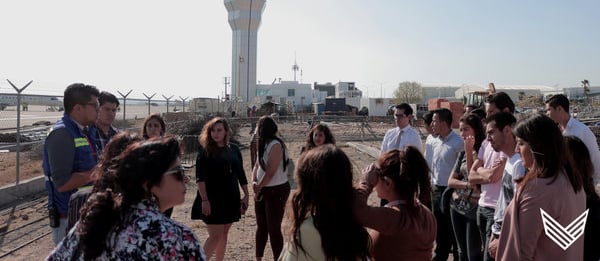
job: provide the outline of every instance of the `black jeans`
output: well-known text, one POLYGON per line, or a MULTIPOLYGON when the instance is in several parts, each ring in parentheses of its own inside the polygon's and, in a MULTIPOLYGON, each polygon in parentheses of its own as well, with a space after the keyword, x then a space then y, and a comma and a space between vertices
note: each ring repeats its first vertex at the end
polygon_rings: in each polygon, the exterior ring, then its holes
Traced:
POLYGON ((489 256, 488 249, 488 244, 490 239, 491 233, 491 228, 494 222, 494 215, 495 209, 493 208, 483 207, 479 206, 477 211, 479 231, 482 239, 483 253, 483 261, 494 261, 495 257, 489 256))
POLYGON ((278 260, 280 254, 283 248, 284 241, 281 229, 281 225, 284 214, 285 206, 291 189, 290 184, 287 182, 283 184, 270 187, 263 187, 261 190, 262 200, 255 202, 255 210, 257 226, 257 229, 255 237, 256 241, 256 257, 263 257, 267 239, 270 238, 270 242, 274 257, 274 260, 278 260))
POLYGON ((458 255, 461 261, 482 261, 482 252, 481 248, 482 242, 477 223, 477 207, 472 210, 464 215, 451 208, 450 214, 454 233, 458 247, 458 255))
MULTIPOLYGON (((441 198, 446 186, 441 186, 433 185, 432 188, 432 211, 435 217, 437 224, 436 246, 434 252, 434 261, 441 260, 447 260, 453 245, 457 246, 454 242, 454 236, 452 230, 450 218, 450 214, 442 212, 441 198)), ((459 259, 457 254, 456 247, 454 247, 455 249, 453 256, 455 261, 459 259)))

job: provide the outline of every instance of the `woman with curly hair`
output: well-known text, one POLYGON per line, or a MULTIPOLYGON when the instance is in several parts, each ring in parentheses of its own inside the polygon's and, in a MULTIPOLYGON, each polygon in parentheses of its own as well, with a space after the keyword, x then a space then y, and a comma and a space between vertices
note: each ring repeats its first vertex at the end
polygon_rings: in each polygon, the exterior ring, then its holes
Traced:
POLYGON ((227 121, 223 118, 217 117, 207 122, 204 126, 199 138, 200 145, 196 163, 196 181, 198 189, 191 213, 192 219, 202 219, 207 225, 208 237, 203 247, 208 259, 214 254, 217 261, 223 261, 226 249, 228 232, 233 222, 237 222, 248 206, 249 197, 246 178, 240 150, 237 145, 230 143, 232 132, 227 121), (244 197, 240 199, 240 186, 244 192, 244 197))
POLYGON ((302 153, 318 146, 325 144, 331 144, 335 145, 336 143, 335 139, 332 133, 327 125, 322 123, 320 123, 311 128, 311 129, 307 136, 306 143, 302 148, 301 153, 302 153))
POLYGON ((102 179, 114 179, 117 187, 121 193, 117 193, 110 189, 100 189, 92 194, 84 206, 83 215, 75 227, 50 255, 47 260, 205 260, 199 241, 191 229, 164 216, 162 210, 184 203, 186 188, 186 178, 179 160, 180 150, 179 143, 174 137, 148 140, 130 145, 123 153, 119 155, 98 184, 103 184, 102 179))
POLYGON ((419 149, 412 146, 408 146, 401 150, 393 150, 383 153, 375 164, 371 164, 364 171, 365 177, 359 188, 355 192, 354 214, 359 222, 366 227, 371 228, 370 232, 373 242, 372 254, 375 260, 428 260, 432 260, 433 248, 436 235, 436 221, 433 214, 419 199, 421 194, 429 195, 431 191, 429 168, 419 149), (367 205, 367 200, 373 189, 377 192, 377 196, 389 202, 384 206, 378 207, 367 205))
POLYGON ((291 221, 290 241, 286 244, 280 260, 284 261, 299 260, 369 260, 370 237, 366 230, 352 215, 353 180, 352 163, 342 150, 332 145, 328 144, 309 150, 301 156, 296 172, 299 188, 295 193, 290 203, 291 221))

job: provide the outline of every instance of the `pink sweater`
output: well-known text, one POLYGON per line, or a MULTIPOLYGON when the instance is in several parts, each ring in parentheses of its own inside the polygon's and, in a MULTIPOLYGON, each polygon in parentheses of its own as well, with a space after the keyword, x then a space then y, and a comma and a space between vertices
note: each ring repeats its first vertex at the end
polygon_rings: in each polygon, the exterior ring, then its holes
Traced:
POLYGON ((500 236, 496 260, 583 260, 583 236, 577 239, 571 246, 564 250, 547 236, 544 231, 542 217, 540 209, 542 209, 563 226, 567 226, 585 211, 586 205, 586 197, 583 190, 575 193, 566 175, 562 172, 553 183, 549 184, 551 178, 538 178, 530 181, 522 187, 518 188, 515 196, 506 210, 500 236))

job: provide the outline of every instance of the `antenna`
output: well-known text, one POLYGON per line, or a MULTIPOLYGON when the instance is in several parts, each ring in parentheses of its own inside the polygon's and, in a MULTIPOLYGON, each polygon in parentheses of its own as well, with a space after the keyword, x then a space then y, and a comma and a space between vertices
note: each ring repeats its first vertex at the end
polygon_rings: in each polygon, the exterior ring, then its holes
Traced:
POLYGON ((299 66, 297 65, 296 58, 296 51, 294 55, 295 56, 294 61, 294 63, 292 67, 293 72, 294 76, 294 81, 296 81, 296 74, 299 69, 299 66))

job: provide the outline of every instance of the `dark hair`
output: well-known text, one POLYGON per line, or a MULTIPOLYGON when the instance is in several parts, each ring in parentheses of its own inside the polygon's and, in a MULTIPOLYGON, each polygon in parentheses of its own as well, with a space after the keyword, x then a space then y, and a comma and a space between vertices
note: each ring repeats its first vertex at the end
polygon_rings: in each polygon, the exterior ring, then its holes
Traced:
POLYGON ((502 111, 507 108, 509 109, 509 112, 514 113, 515 109, 515 105, 509 95, 504 92, 498 92, 488 96, 486 100, 487 103, 494 104, 496 108, 497 108, 501 111, 502 111))
POLYGON ((116 96, 111 93, 106 91, 101 91, 98 97, 98 98, 100 106, 101 106, 106 103, 115 103, 118 108, 120 104, 116 96))
POLYGON ((82 83, 73 83, 66 88, 64 92, 64 96, 63 103, 65 111, 68 115, 73 111, 74 106, 78 104, 83 105, 89 102, 92 98, 92 96, 98 97, 100 94, 99 90, 95 87, 91 85, 87 85, 82 83))
POLYGON ((474 109, 469 113, 474 114, 475 114, 480 117, 479 118, 483 120, 486 119, 486 114, 485 110, 479 107, 475 109, 474 109))
POLYGON ((568 98, 565 95, 561 94, 557 94, 552 96, 547 100, 546 100, 545 104, 547 104, 551 107, 555 109, 559 106, 563 108, 565 112, 569 112, 570 103, 568 98))
POLYGON ((307 216, 311 216, 315 227, 319 232, 321 239, 321 245, 327 260, 368 260, 371 241, 366 229, 355 219, 352 212, 353 184, 353 169, 352 164, 347 156, 342 150, 331 144, 327 144, 313 149, 301 155, 296 172, 297 179, 299 185, 290 202, 291 211, 293 214, 291 232, 294 245, 304 251, 301 241, 301 224, 305 221, 307 216))
MULTIPOLYGON (((262 169, 266 171, 266 163, 263 158, 265 152, 265 148, 268 143, 273 140, 277 140, 281 145, 285 156, 286 147, 284 142, 278 137, 277 138, 278 127, 273 118, 267 116, 263 116, 259 118, 257 125, 258 133, 258 162, 262 169)), ((285 170, 287 164, 283 164, 283 169, 285 170)))
POLYGON ((424 113, 422 117, 424 121, 424 122, 427 126, 431 125, 432 121, 433 115, 434 112, 432 111, 428 111, 424 113))
MULTIPOLYGON (((431 201, 430 195, 431 191, 431 183, 429 174, 430 170, 428 165, 420 150, 412 146, 407 146, 401 150, 391 150, 384 153, 378 159, 377 164, 381 172, 381 176, 389 177, 394 181, 395 187, 395 192, 402 196, 404 199, 409 200, 418 197, 421 202, 425 205, 429 205, 431 201)), ((415 204, 408 204, 409 208, 414 208, 415 204)))
POLYGON ((200 144, 205 150, 207 156, 211 157, 218 156, 215 154, 219 151, 217 143, 213 140, 211 135, 211 131, 215 128, 216 124, 222 124, 226 134, 225 138, 224 136, 225 145, 229 147, 229 141, 232 135, 232 131, 226 119, 221 117, 215 117, 209 121, 203 126, 202 131, 198 139, 200 144))
POLYGON ((115 158, 121 153, 130 145, 136 142, 142 141, 142 138, 138 133, 123 131, 116 134, 110 140, 106 146, 102 155, 102 159, 98 164, 98 168, 95 169, 92 175, 96 176, 98 180, 95 184, 92 193, 105 190, 109 188, 116 192, 120 192, 118 188, 115 186, 116 182, 116 177, 112 171, 109 171, 109 167, 115 163, 115 158))
POLYGON ((513 130, 513 134, 517 137, 528 143, 531 149, 534 162, 534 167, 528 171, 524 179, 520 183, 525 185, 528 181, 538 177, 543 178, 553 178, 550 183, 554 182, 560 173, 564 170, 576 194, 582 187, 582 180, 581 176, 574 173, 573 168, 569 162, 565 153, 565 143, 561 131, 555 122, 545 114, 537 113, 519 122, 513 130))
POLYGON ((394 106, 394 108, 399 110, 403 110, 403 114, 407 116, 413 114, 413 110, 411 106, 409 104, 405 103, 401 103, 401 104, 394 106))
POLYGON ((567 148, 567 154, 571 164, 582 178, 583 188, 587 196, 593 198, 597 199, 599 194, 596 194, 593 181, 594 168, 589 151, 587 147, 579 137, 568 135, 568 136, 564 136, 565 144, 567 148))
POLYGON ((494 127, 502 131, 504 127, 508 126, 512 127, 516 122, 516 119, 512 113, 501 111, 501 112, 493 114, 486 119, 486 122, 488 125, 493 124, 494 127))
POLYGON ((442 121, 447 123, 450 128, 452 125, 453 117, 452 113, 449 109, 445 108, 441 108, 439 109, 434 110, 433 114, 438 114, 439 121, 442 121))
MULTIPOLYGON (((174 137, 156 138, 132 144, 116 158, 116 161, 109 169, 116 178, 116 186, 121 190, 122 194, 118 195, 109 189, 92 193, 83 208, 78 229, 84 260, 92 260, 98 257, 106 248, 107 236, 111 230, 116 234, 127 225, 122 223, 132 210, 130 206, 134 205, 145 199, 151 199, 151 188, 160 184, 163 178, 163 174, 177 159, 181 153, 179 143, 174 137)), ((109 176, 102 176, 100 183, 109 176)))
POLYGON ((144 139, 148 139, 149 137, 147 133, 147 124, 150 120, 154 119, 158 121, 160 123, 161 127, 161 136, 165 134, 166 130, 166 125, 164 119, 157 112, 146 117, 143 124, 143 132, 142 130, 143 137, 144 139))
POLYGON ((478 115, 473 113, 469 113, 469 114, 464 115, 460 118, 460 122, 461 122, 468 125, 473 129, 474 133, 475 142, 474 145, 474 152, 478 152, 481 147, 482 142, 484 141, 486 137, 484 128, 481 119, 478 115))
POLYGON ((325 139, 324 144, 334 144, 335 146, 335 139, 328 126, 322 123, 320 123, 311 128, 311 129, 307 136, 305 148, 305 150, 309 150, 317 146, 314 142, 313 135, 316 131, 318 131, 323 132, 325 139))

